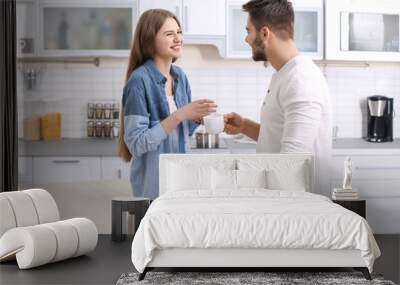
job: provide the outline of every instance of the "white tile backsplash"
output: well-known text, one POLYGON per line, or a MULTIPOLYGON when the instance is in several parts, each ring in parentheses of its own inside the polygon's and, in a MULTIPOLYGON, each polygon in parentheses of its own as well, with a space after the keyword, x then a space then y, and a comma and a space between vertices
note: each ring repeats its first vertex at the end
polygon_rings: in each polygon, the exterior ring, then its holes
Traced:
MULTIPOLYGON (((98 100, 113 100, 120 102, 125 79, 125 69, 117 64, 98 68, 88 65, 64 64, 47 64, 38 78, 36 88, 32 91, 22 87, 22 75, 18 77, 18 88, 19 102, 25 101, 18 106, 19 117, 19 136, 22 137, 22 122, 24 117, 51 112, 62 112, 62 135, 66 138, 86 137, 86 105, 89 101, 98 100)), ((400 115, 400 67, 395 64, 384 64, 367 66, 359 65, 337 66, 328 64, 321 67, 327 79, 332 99, 334 119, 334 125, 338 127, 338 137, 351 137, 355 138, 365 136, 366 122, 366 97, 377 94, 383 95, 394 98, 395 113, 400 115)), ((211 68, 185 68, 191 86, 193 100, 207 98, 215 100, 219 106, 218 111, 222 113, 237 112, 255 121, 259 121, 259 111, 273 73, 272 69, 254 65, 254 68, 227 67, 211 68)), ((394 137, 400 137, 400 119, 397 115, 394 120, 394 137)))

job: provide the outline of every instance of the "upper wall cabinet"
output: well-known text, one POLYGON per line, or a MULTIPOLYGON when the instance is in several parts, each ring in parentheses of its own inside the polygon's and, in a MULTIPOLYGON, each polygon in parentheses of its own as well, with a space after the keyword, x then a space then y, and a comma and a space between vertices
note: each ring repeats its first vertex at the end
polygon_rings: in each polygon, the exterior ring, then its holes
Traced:
POLYGON ((171 0, 167 1, 163 0, 140 0, 139 7, 140 14, 147 10, 158 8, 169 10, 177 16, 181 23, 185 35, 216 35, 225 36, 225 0, 171 0))
POLYGON ((182 21, 182 0, 167 0, 169 1, 161 0, 140 0, 139 3, 139 13, 140 15, 144 12, 151 9, 164 9, 169 11, 175 14, 181 23, 182 21))
POLYGON ((226 10, 227 15, 226 20, 226 56, 233 58, 251 58, 251 48, 245 41, 247 34, 246 29, 248 14, 242 10, 242 5, 247 1, 239 0, 227 0, 226 6, 227 6, 226 10))
POLYGON ((184 42, 188 44, 211 44, 216 46, 219 50, 221 55, 225 55, 225 0, 171 0, 167 1, 163 0, 139 0, 139 11, 141 15, 146 10, 158 8, 169 10, 177 16, 180 21, 184 35, 184 42))
POLYGON ((18 0, 16 3, 16 11, 17 23, 16 27, 17 39, 17 57, 34 56, 37 51, 36 33, 37 23, 37 6, 34 0, 18 0))
POLYGON ((294 39, 299 50, 302 54, 307 55, 314 59, 319 60, 323 59, 324 28, 323 13, 323 0, 292 0, 295 12, 294 39))
POLYGON ((335 1, 326 1, 326 58, 334 60, 351 60, 374 61, 400 61, 399 27, 400 9, 400 1, 396 0, 337 0, 335 1))
MULTIPOLYGON (((293 5, 295 12, 295 19, 294 36, 297 47, 302 54, 309 56, 314 59, 323 59, 323 0, 293 0, 293 5)), ((236 0, 227 0, 227 57, 240 58, 247 58, 251 57, 251 47, 245 42, 246 34, 246 28, 248 13, 242 11, 242 5, 248 1, 236 0)))
POLYGON ((202 35, 225 36, 225 0, 204 0, 200 1, 196 0, 183 0, 183 22, 184 30, 187 35, 202 35))
POLYGON ((133 30, 136 23, 138 14, 137 3, 135 0, 117 0, 113 1, 99 0, 74 0, 70 1, 50 0, 40 0, 38 10, 38 52, 40 56, 128 56, 133 30))

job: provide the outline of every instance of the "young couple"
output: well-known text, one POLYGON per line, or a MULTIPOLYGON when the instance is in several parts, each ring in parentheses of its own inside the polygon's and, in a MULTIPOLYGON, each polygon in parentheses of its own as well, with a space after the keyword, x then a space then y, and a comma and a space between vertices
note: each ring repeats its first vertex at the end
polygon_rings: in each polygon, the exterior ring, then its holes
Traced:
MULTIPOLYGON (((158 197, 159 154, 164 153, 186 153, 190 147, 190 137, 204 116, 216 111, 217 105, 212 100, 204 99, 192 101, 190 87, 187 77, 181 69, 173 64, 181 55, 183 39, 180 23, 175 15, 165 10, 155 9, 144 12, 139 19, 135 32, 126 77, 126 84, 123 91, 119 148, 120 157, 129 162, 134 156, 134 161, 131 165, 131 182, 134 195, 154 199, 158 197)), ((310 60, 299 55, 293 39, 294 15, 292 4, 286 0, 251 0, 242 7, 249 14, 246 28, 247 32, 246 42, 251 46, 254 60, 269 62, 277 72, 273 75, 268 92, 261 109, 261 124, 251 121, 235 113, 225 114, 225 132, 229 134, 242 133, 257 141, 257 152, 311 152, 322 161, 330 155, 331 141, 331 115, 329 98, 325 80, 319 70, 310 60)))

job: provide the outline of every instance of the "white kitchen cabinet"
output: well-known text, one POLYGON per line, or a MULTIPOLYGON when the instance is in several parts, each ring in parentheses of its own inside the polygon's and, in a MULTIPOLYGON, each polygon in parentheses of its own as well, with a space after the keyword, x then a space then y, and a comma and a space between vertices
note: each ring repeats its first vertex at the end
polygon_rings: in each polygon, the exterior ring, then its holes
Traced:
MULTIPOLYGON (((350 155, 353 162, 352 187, 357 189, 361 199, 366 199, 366 203, 367 219, 374 233, 383 234, 396 234, 400 233, 400 155, 350 155)), ((331 187, 341 187, 344 173, 343 166, 346 155, 335 155, 332 162, 331 187)))
POLYGON ((239 0, 227 0, 226 9, 226 57, 231 58, 251 58, 251 49, 245 40, 247 33, 246 29, 248 14, 241 9, 242 5, 247 1, 239 0))
POLYGON ((19 156, 18 159, 18 189, 22 189, 20 190, 31 188, 33 184, 33 160, 31 156, 19 156))
POLYGON ((56 183, 77 182, 92 181, 101 180, 101 164, 100 157, 33 157, 33 185, 38 186, 56 183))
POLYGON ((340 0, 336 1, 326 1, 326 58, 332 60, 341 60, 382 61, 400 61, 400 44, 399 40, 400 30, 400 2, 397 0, 340 0))
POLYGON ((18 0, 16 3, 16 13, 17 23, 16 27, 17 39, 17 57, 31 56, 35 56, 37 41, 37 1, 31 0, 18 0))
POLYGON ((225 35, 226 31, 225 26, 225 0, 205 0, 201 1, 195 0, 173 0, 169 1, 159 0, 139 0, 139 10, 140 14, 150 9, 154 9, 159 8, 168 10, 174 13, 180 21, 184 36, 184 44, 208 44, 216 46, 223 57, 225 54, 225 35))
POLYGON ((214 36, 216 35, 225 36, 225 0, 205 0, 201 1, 195 0, 173 0, 169 1, 161 0, 140 0, 139 7, 140 14, 150 9, 160 8, 170 11, 176 15, 180 21, 185 35, 197 35, 214 36))
POLYGON ((117 179, 124 180, 128 180, 129 182, 130 174, 130 165, 132 164, 124 162, 120 157, 101 157, 101 176, 102 180, 113 180, 117 179))
POLYGON ((138 14, 137 0, 118 0, 114 1, 98 0, 73 0, 69 1, 49 0, 40 0, 38 8, 38 53, 42 56, 111 56, 128 56, 133 32, 137 20, 138 14))
POLYGON ((201 1, 195 0, 183 0, 183 23, 184 33, 187 35, 224 36, 225 34, 225 0, 205 0, 201 1))
POLYGON ((167 0, 169 1, 161 0, 140 0, 139 3, 139 14, 141 14, 146 11, 152 9, 164 9, 169 11, 175 14, 181 23, 182 21, 182 0, 167 0))
MULTIPOLYGON (((128 176, 128 164, 122 163, 121 159, 116 157, 104 157, 98 156, 84 157, 80 156, 72 157, 67 156, 55 157, 39 157, 37 156, 33 158, 33 187, 38 187, 46 189, 56 201, 61 215, 63 219, 67 219, 79 216, 88 218, 92 220, 101 234, 110 234, 111 228, 111 201, 113 197, 132 196, 132 191, 128 176)), ((24 157, 25 162, 29 161, 24 157)))
POLYGON ((323 0, 294 0, 292 1, 295 12, 294 37, 297 47, 302 54, 309 56, 314 59, 319 60, 323 59, 324 36, 323 7, 323 0))
MULTIPOLYGON (((323 0, 292 0, 295 13, 294 34, 294 39, 299 50, 304 55, 309 56, 313 59, 319 60, 323 58, 323 0)), ((246 27, 247 23, 248 13, 242 10, 242 5, 248 1, 241 0, 227 0, 226 8, 227 12, 226 21, 226 38, 227 36, 226 53, 227 57, 232 58, 251 58, 251 47, 245 41, 247 34, 246 27)))

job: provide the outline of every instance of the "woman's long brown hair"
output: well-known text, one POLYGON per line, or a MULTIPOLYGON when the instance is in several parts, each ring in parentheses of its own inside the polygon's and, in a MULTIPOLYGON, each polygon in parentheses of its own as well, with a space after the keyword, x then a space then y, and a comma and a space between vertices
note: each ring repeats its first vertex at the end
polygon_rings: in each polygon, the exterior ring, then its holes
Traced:
MULTIPOLYGON (((128 81, 133 71, 145 63, 146 60, 153 58, 155 51, 155 39, 158 32, 166 20, 166 19, 171 18, 175 19, 179 27, 181 27, 179 21, 175 15, 167 10, 159 9, 154 9, 144 12, 140 17, 136 27, 132 43, 126 75, 125 83, 128 81)), ((124 140, 124 135, 125 131, 124 126, 124 107, 121 103, 120 122, 120 130, 118 140, 118 154, 124 161, 128 162, 132 159, 132 155, 129 150, 124 140)))

